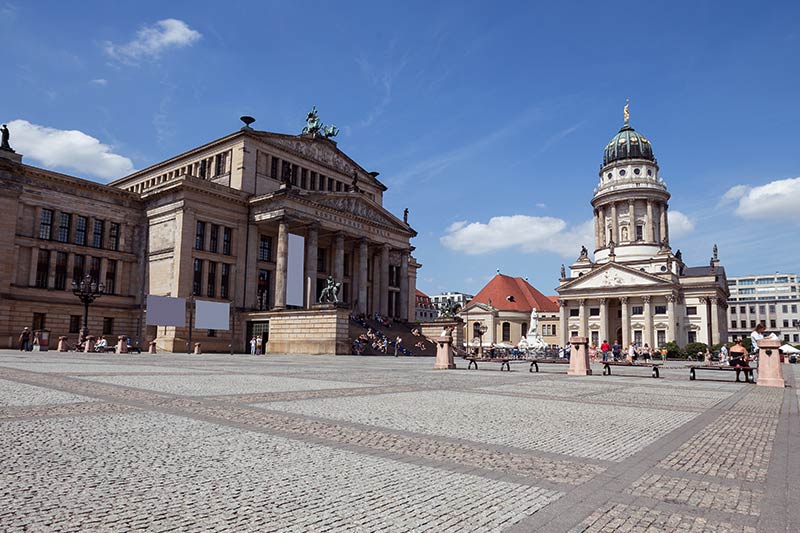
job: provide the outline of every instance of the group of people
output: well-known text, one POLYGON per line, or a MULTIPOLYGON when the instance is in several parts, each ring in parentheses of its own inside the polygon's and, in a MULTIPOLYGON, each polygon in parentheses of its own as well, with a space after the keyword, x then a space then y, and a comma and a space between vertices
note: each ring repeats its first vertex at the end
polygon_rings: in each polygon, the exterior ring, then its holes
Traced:
MULTIPOLYGON (((362 355, 367 345, 371 345, 372 349, 388 355, 390 347, 390 342, 388 337, 380 332, 368 327, 366 333, 363 333, 352 341, 352 347, 355 355, 362 355)), ((399 334, 395 339, 393 344, 394 348, 394 356, 397 357, 405 352, 402 338, 399 334)))
POLYGON ((261 336, 253 335, 249 342, 250 346, 250 355, 262 355, 263 349, 263 341, 261 336))
POLYGON ((663 347, 659 350, 646 343, 642 345, 632 342, 623 350, 623 347, 618 340, 611 344, 607 340, 603 340, 599 348, 594 342, 588 347, 588 352, 592 363, 597 362, 599 355, 602 362, 610 361, 620 361, 624 359, 630 362, 634 362, 640 360, 647 362, 651 361, 656 355, 660 355, 662 360, 666 361, 667 350, 663 347))

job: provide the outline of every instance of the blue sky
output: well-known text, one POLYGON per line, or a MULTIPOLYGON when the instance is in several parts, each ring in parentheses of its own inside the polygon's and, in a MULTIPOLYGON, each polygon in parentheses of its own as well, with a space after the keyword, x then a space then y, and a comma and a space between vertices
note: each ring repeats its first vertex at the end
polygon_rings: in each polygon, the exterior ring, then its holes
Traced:
POLYGON ((624 99, 631 98, 631 124, 651 140, 676 211, 671 242, 689 264, 707 264, 714 242, 730 275, 797 270, 800 190, 800 90, 800 5, 796 2, 645 2, 615 7, 595 2, 394 2, 168 2, 5 3, 0 0, 4 76, 0 81, 0 120, 12 123, 12 142, 30 163, 103 182, 239 129, 239 115, 254 115, 257 129, 299 134, 309 107, 316 105, 324 122, 340 126, 339 147, 369 170, 377 170, 389 188, 383 204, 397 215, 408 206, 411 224, 418 230, 415 255, 422 264, 417 286, 430 294, 445 290, 475 292, 497 271, 525 277, 546 294, 554 294, 560 264, 574 261, 582 243, 592 248, 586 233, 603 147, 621 126, 624 99))

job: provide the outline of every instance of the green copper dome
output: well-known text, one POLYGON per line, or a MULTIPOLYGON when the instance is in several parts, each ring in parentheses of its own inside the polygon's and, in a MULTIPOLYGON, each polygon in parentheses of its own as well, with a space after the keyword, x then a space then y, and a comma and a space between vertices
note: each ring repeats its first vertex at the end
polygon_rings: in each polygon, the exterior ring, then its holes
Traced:
POLYGON ((655 159, 650 141, 640 134, 626 123, 605 147, 603 161, 604 166, 616 161, 630 159, 643 159, 655 162, 655 159))

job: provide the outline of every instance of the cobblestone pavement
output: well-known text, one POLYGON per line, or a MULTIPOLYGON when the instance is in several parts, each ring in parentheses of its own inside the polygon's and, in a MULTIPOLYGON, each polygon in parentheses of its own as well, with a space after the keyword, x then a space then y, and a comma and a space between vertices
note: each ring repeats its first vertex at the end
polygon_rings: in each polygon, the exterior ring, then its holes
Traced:
POLYGON ((776 391, 721 378, 689 382, 685 367, 670 363, 658 381, 635 369, 626 375, 570 377, 561 366, 530 374, 524 364, 507 373, 487 364, 479 370, 434 371, 432 359, 278 356, 98 355, 0 352, 0 531, 411 531, 800 532, 800 462, 789 455, 800 443, 796 366, 784 367, 788 388, 776 391))

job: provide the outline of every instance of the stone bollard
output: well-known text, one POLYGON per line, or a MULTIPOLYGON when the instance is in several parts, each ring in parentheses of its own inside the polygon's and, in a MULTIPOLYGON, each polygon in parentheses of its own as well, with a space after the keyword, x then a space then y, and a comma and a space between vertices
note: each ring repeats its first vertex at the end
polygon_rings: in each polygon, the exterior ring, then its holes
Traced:
POLYGON ((68 338, 68 337, 64 336, 60 336, 59 339, 57 351, 62 352, 66 352, 69 350, 67 342, 68 338))
POLYGON ((152 354, 157 354, 157 344, 155 340, 149 342, 149 353, 152 354))
POLYGON ((779 340, 773 339, 763 339, 758 341, 759 349, 758 365, 757 370, 758 376, 757 381, 757 385, 762 386, 783 388, 785 385, 782 373, 782 366, 780 362, 779 351, 781 344, 779 340))
POLYGON ((194 346, 194 351, 193 353, 198 355, 201 354, 202 354, 201 349, 201 343, 195 343, 194 346))
POLYGON ((582 376, 591 375, 592 371, 591 370, 587 345, 588 347, 588 339, 585 337, 572 337, 570 340, 571 347, 569 369, 567 373, 569 375, 578 375, 582 376))
POLYGON ((121 335, 119 336, 118 337, 118 341, 116 349, 116 353, 120 354, 124 353, 128 353, 128 348, 127 346, 126 337, 121 335))
POLYGON ((453 336, 441 336, 436 339, 437 349, 436 359, 434 369, 455 369, 456 366, 454 362, 454 354, 452 345, 453 341, 453 336))
POLYGON ((93 336, 87 336, 85 339, 85 344, 84 353, 90 353, 94 352, 95 348, 95 337, 93 336))

